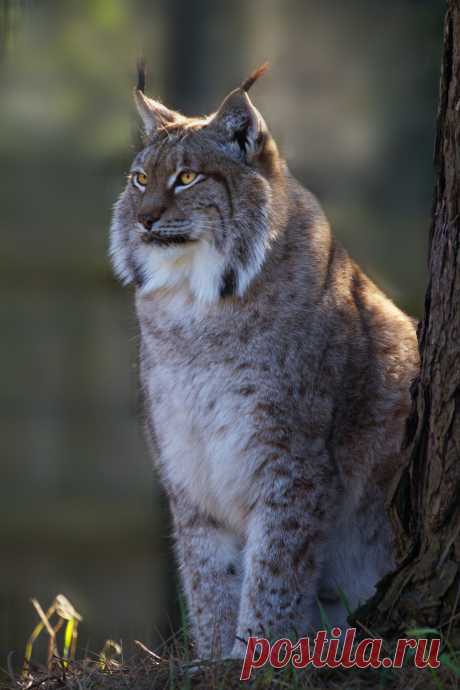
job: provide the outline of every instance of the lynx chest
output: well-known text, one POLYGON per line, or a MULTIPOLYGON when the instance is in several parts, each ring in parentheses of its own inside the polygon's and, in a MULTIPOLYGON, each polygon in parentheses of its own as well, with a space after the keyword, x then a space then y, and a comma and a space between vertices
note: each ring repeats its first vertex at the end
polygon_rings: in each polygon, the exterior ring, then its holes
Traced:
MULTIPOLYGON (((243 531, 244 517, 253 501, 251 478, 256 460, 250 449, 255 430, 251 414, 254 399, 241 394, 242 386, 234 372, 221 361, 213 361, 212 356, 207 361, 193 353, 186 357, 159 357, 156 350, 149 360, 155 363, 148 367, 144 364, 142 374, 143 386, 147 394, 147 410, 159 450, 157 461, 166 484, 185 491, 191 503, 210 515, 239 531, 243 531)), ((154 341, 148 346, 155 348, 154 341)))

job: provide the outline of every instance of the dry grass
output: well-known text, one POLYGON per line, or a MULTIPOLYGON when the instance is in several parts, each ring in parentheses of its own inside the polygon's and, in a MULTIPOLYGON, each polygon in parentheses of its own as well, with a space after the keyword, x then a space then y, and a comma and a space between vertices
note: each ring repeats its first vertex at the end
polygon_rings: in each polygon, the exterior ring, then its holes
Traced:
MULTIPOLYGON (((441 655, 442 667, 436 671, 416 669, 409 659, 403 670, 309 669, 299 671, 289 667, 281 671, 276 671, 269 667, 254 671, 250 682, 240 682, 241 661, 198 662, 193 660, 193 651, 188 643, 186 631, 165 643, 157 653, 136 640, 136 655, 125 660, 122 647, 109 639, 100 653, 76 661, 77 623, 81 618, 65 597, 59 595, 45 613, 36 600, 32 602, 38 615, 38 621, 26 646, 24 667, 18 675, 11 668, 0 683, 0 690, 189 690, 232 690, 239 688, 286 690, 379 690, 459 690, 460 670, 456 660, 458 655, 450 648, 441 655), (33 660, 34 642, 40 635, 47 636, 48 648, 46 665, 39 665, 33 660)), ((427 631, 419 631, 425 635, 427 631)))
POLYGON ((131 661, 101 668, 99 659, 89 659, 71 662, 66 667, 57 661, 51 670, 32 666, 28 677, 22 680, 10 678, 4 686, 4 690, 119 690, 192 690, 232 690, 238 688, 289 690, 365 690, 389 689, 400 690, 450 690, 458 687, 457 678, 447 669, 442 669, 434 674, 428 670, 420 671, 410 666, 400 671, 316 670, 295 671, 291 669, 276 672, 269 668, 254 672, 251 682, 243 683, 239 681, 241 666, 240 662, 228 661, 197 665, 185 662, 173 654, 167 658, 154 659, 146 652, 133 657, 131 661))

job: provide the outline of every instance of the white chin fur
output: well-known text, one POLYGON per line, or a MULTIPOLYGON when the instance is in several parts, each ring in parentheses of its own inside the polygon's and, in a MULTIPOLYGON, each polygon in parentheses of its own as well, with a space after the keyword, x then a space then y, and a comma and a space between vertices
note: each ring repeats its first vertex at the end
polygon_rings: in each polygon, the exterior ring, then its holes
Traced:
MULTIPOLYGON (((228 266, 227 259, 210 243, 203 239, 195 243, 161 248, 151 247, 144 264, 144 273, 146 280, 140 290, 140 295, 147 295, 159 289, 185 287, 189 289, 197 301, 203 304, 212 304, 219 300, 223 277, 228 266)), ((242 297, 255 277, 261 269, 265 258, 267 248, 262 241, 254 245, 252 259, 244 268, 236 266, 237 278, 237 296, 242 297)))
POLYGON ((159 248, 151 247, 144 265, 144 273, 146 281, 140 290, 140 295, 146 295, 160 289, 184 286, 188 287, 198 301, 209 304, 215 302, 219 299, 221 282, 225 267, 225 258, 205 239, 198 242, 184 245, 159 248))

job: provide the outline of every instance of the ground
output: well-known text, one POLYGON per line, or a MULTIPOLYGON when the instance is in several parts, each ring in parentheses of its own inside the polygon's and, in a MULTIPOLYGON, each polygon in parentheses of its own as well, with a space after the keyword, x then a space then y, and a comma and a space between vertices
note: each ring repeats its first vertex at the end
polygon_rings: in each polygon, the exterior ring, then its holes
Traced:
POLYGON ((253 690, 340 690, 375 690, 381 688, 399 690, 447 690, 459 689, 460 670, 452 661, 452 657, 437 670, 417 670, 410 661, 402 670, 347 670, 309 669, 297 671, 290 667, 278 672, 268 667, 252 672, 251 681, 240 683, 241 661, 204 662, 200 664, 191 659, 191 651, 185 651, 182 642, 176 641, 159 656, 140 643, 138 654, 129 660, 119 661, 120 655, 101 654, 96 657, 70 662, 54 661, 48 669, 30 664, 29 672, 20 678, 11 672, 0 686, 2 690, 120 690, 227 690, 249 687, 253 690))

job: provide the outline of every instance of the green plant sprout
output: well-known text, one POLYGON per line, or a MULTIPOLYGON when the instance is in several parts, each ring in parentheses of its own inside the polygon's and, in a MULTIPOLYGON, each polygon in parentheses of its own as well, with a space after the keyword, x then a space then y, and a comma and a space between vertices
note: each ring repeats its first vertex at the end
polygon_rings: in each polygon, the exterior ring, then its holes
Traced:
POLYGON ((37 612, 40 620, 33 630, 27 642, 24 656, 23 677, 28 677, 34 644, 41 633, 46 630, 49 636, 47 660, 47 666, 50 670, 55 659, 60 659, 64 667, 68 666, 69 660, 75 659, 75 655, 78 633, 78 624, 82 621, 82 617, 64 595, 58 594, 45 614, 37 599, 32 598, 31 602, 37 612), (62 655, 58 654, 57 634, 65 624, 62 655), (53 617, 58 617, 53 627, 52 621, 53 617))

